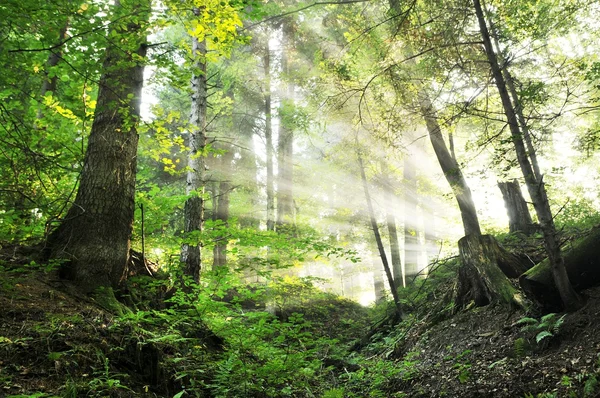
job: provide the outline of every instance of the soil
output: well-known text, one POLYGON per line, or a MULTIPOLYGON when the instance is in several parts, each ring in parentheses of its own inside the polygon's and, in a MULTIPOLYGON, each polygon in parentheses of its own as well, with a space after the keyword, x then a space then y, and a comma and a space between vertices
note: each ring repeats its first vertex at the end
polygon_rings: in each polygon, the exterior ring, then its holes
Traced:
MULTIPOLYGON (((600 358, 600 287, 584 291, 588 301, 584 308, 563 318, 563 323, 547 337, 536 343, 538 331, 524 331, 518 320, 531 315, 497 306, 470 309, 434 325, 421 324, 411 329, 407 344, 397 348, 388 360, 403 361, 410 357, 417 368, 410 380, 392 379, 386 389, 391 397, 599 397, 600 358)), ((160 375, 148 373, 148 366, 156 352, 148 352, 148 358, 136 358, 131 352, 126 331, 114 332, 112 316, 88 298, 80 295, 54 273, 30 265, 27 256, 1 254, 0 283, 0 398, 45 391, 68 396, 70 384, 87 380, 106 383, 111 392, 103 396, 142 397, 173 396, 147 389, 160 375), (114 388, 110 383, 112 374, 118 374, 121 380, 127 380, 127 389, 114 388)), ((95 392, 102 391, 102 386, 95 386, 95 392)), ((169 391, 168 386, 162 386, 162 391, 169 391)))
MULTIPOLYGON (((492 397, 496 398, 521 397, 600 397, 598 382, 600 375, 600 288, 596 287, 583 292, 587 298, 587 304, 577 312, 566 315, 557 330, 551 330, 552 336, 545 337, 538 343, 535 338, 541 330, 527 330, 519 320, 533 315, 498 307, 490 306, 467 310, 430 328, 417 328, 419 335, 413 337, 414 344, 403 347, 403 352, 409 351, 415 353, 419 373, 409 381, 399 381, 389 390, 405 392, 407 397, 492 397)), ((565 314, 558 314, 552 318, 556 321, 565 314)), ((404 354, 396 360, 403 360, 404 354)))

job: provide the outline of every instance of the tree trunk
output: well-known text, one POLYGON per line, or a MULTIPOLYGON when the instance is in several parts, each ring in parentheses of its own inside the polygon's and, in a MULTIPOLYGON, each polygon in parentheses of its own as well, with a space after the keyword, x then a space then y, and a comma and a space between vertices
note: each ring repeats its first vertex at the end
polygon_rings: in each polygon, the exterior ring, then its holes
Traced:
MULTIPOLYGON (((598 258, 600 258, 600 227, 595 227, 590 234, 574 243, 564 254, 564 264, 573 287, 577 292, 600 284, 600 267, 598 267, 598 258)), ((558 311, 562 308, 561 298, 553 277, 550 261, 547 258, 520 276, 519 281, 522 288, 528 296, 549 310, 558 311)))
POLYGON ((428 205, 424 205, 423 209, 424 217, 424 222, 425 242, 427 257, 427 266, 439 256, 439 249, 437 241, 436 222, 436 215, 434 211, 434 206, 428 205))
POLYGON ((374 255, 372 259, 373 284, 375 296, 375 303, 381 302, 385 296, 385 285, 382 273, 380 266, 379 257, 374 255))
POLYGON ((291 68, 289 55, 293 48, 293 27, 290 20, 286 18, 282 25, 282 71, 288 80, 285 84, 286 88, 281 91, 287 94, 281 100, 279 116, 278 159, 277 207, 277 228, 286 227, 293 227, 295 224, 295 211, 293 197, 293 152, 294 130, 292 119, 288 113, 293 111, 294 103, 294 86, 290 79, 291 68))
POLYGON ((390 266, 388 262, 383 243, 381 238, 370 196, 362 157, 358 153, 358 159, 365 197, 367 204, 371 225, 382 262, 388 281, 396 310, 395 319, 399 321, 402 319, 402 314, 400 302, 397 289, 390 266))
POLYGON ((512 234, 519 231, 526 235, 531 235, 538 229, 537 225, 533 224, 527 204, 523 197, 518 181, 516 179, 512 181, 502 182, 498 182, 499 189, 501 190, 509 220, 509 230, 512 234))
MULTIPOLYGON (((486 305, 492 303, 500 303, 513 304, 524 308, 524 302, 518 291, 512 285, 507 276, 516 277, 526 270, 523 264, 514 256, 504 250, 491 235, 467 235, 459 240, 458 244, 462 266, 460 271, 462 274, 460 279, 465 286, 470 285, 471 295, 477 305, 486 305)), ((469 290, 461 286, 461 290, 469 290)), ((466 297, 463 293, 462 301, 466 297)))
POLYGON ((397 231, 396 221, 393 209, 393 205, 396 200, 393 190, 391 179, 387 173, 383 177, 383 189, 386 197, 385 201, 386 215, 386 222, 388 231, 392 264, 392 272, 396 287, 405 286, 403 276, 400 249, 397 231))
POLYGON ((405 256, 404 267, 404 276, 405 284, 411 284, 419 273, 418 264, 419 245, 417 224, 417 190, 416 169, 414 166, 412 156, 406 152, 403 163, 404 211, 404 252, 405 256))
POLYGON ((523 139, 523 135, 519 127, 516 113, 507 90, 505 81, 492 46, 490 37, 483 11, 479 0, 473 0, 476 14, 479 24, 480 30, 486 53, 500 97, 510 130, 512 140, 520 167, 526 182, 529 193, 533 202, 544 237, 545 246, 552 269, 552 273, 566 311, 572 311, 581 307, 582 302, 570 283, 558 242, 552 214, 542 178, 537 178, 531 165, 523 139))
MULTIPOLYGON (((194 60, 194 72, 191 83, 192 93, 192 101, 191 108, 189 141, 188 166, 186 186, 186 194, 188 198, 185 203, 184 210, 184 242, 182 246, 181 260, 184 265, 184 275, 189 276, 198 284, 200 277, 200 271, 202 266, 200 234, 203 228, 204 214, 205 155, 206 139, 207 87, 206 64, 206 44, 204 40, 200 41, 197 37, 192 37, 192 56, 194 60)), ((197 8, 192 11, 197 16, 201 15, 201 10, 197 8)))
MULTIPOLYGON (((507 60, 503 59, 502 73, 506 81, 506 84, 511 97, 513 106, 521 128, 535 177, 539 180, 542 176, 531 136, 527 122, 523 112, 523 105, 521 102, 517 92, 513 77, 508 68, 507 60)), ((501 54, 501 47, 498 38, 497 32, 493 23, 491 23, 491 29, 497 53, 501 54)))
POLYGON ((126 265, 128 261, 134 213, 135 185, 138 135, 137 128, 140 112, 140 101, 143 82, 143 60, 146 54, 145 31, 150 12, 150 2, 142 1, 124 6, 117 0, 114 6, 117 12, 125 18, 133 17, 128 24, 119 24, 110 33, 124 40, 110 40, 103 63, 94 118, 75 200, 61 224, 51 234, 48 239, 47 254, 54 258, 65 258, 70 261, 63 269, 62 275, 74 280, 82 290, 89 293, 100 287, 116 287, 126 276, 126 265))
POLYGON ((419 96, 420 110, 422 116, 425 120, 431 143, 439 163, 446 178, 451 187, 457 201, 460 211, 465 233, 465 235, 475 234, 480 235, 481 231, 475 206, 469 186, 464 178, 460 167, 449 151, 443 137, 436 113, 428 95, 421 89, 418 95, 419 96))
MULTIPOLYGON (((221 156, 220 181, 218 187, 218 192, 214 217, 215 220, 221 221, 221 225, 216 228, 226 227, 229 219, 229 213, 230 193, 232 189, 230 178, 231 176, 231 164, 233 160, 233 152, 231 147, 221 156)), ((216 237, 213 253, 213 269, 227 265, 227 234, 221 234, 216 237)))
POLYGON ((274 231, 275 227, 275 201, 274 178, 274 167, 273 162, 274 154, 272 122, 271 87, 271 70, 270 61, 271 57, 269 43, 270 35, 267 34, 263 64, 265 80, 264 107, 265 105, 265 134, 266 156, 266 198, 267 202, 266 207, 266 226, 268 231, 274 231))

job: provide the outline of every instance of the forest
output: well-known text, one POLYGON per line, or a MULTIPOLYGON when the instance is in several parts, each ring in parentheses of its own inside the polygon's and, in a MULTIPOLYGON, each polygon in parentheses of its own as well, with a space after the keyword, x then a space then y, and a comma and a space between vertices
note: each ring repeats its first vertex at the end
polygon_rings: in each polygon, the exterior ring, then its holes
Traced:
POLYGON ((600 3, 592 0, 162 0, 3 0, 0 4, 0 298, 0 397, 70 398, 83 397, 507 397, 541 398, 600 397, 600 108, 600 3))

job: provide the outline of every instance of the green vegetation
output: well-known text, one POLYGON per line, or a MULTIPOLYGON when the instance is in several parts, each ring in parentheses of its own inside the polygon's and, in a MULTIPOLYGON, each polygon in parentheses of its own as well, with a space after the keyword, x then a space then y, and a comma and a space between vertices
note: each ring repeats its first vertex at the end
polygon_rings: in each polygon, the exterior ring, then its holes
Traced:
POLYGON ((59 1, 7 0, 0 4, 0 312, 0 397, 477 397, 594 397, 600 390, 599 300, 600 150, 600 4, 583 0, 351 1, 305 3, 244 0, 131 0, 59 1))

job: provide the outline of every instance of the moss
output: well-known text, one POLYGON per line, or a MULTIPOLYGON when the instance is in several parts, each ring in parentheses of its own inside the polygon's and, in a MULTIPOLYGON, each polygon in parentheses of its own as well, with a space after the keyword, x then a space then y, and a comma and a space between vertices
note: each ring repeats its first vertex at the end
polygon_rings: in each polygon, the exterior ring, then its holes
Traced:
POLYGON ((111 287, 99 287, 92 293, 91 297, 99 306, 113 314, 120 316, 128 313, 132 313, 132 310, 117 300, 114 291, 111 287))

